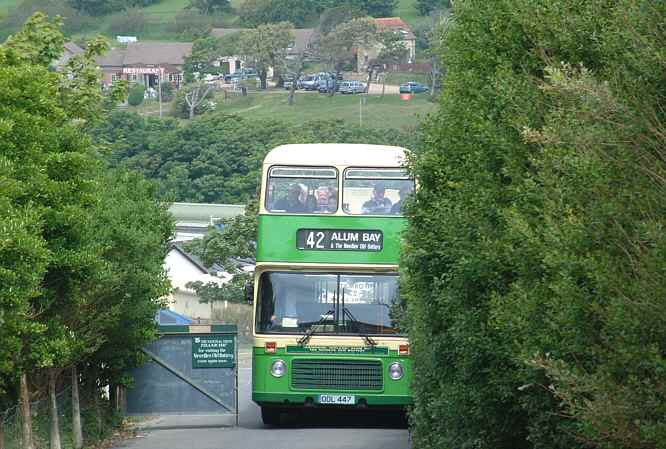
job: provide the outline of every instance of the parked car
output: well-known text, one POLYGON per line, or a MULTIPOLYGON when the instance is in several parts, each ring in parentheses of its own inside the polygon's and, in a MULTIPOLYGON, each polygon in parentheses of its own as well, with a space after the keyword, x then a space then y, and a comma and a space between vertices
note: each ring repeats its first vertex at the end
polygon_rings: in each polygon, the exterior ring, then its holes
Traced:
POLYGON ((308 76, 301 77, 298 82, 298 87, 305 90, 316 90, 318 87, 318 79, 313 75, 306 75, 308 76))
POLYGON ((235 81, 251 79, 257 78, 258 80, 258 75, 256 69, 252 68, 242 68, 237 70, 233 73, 224 75, 224 80, 227 84, 235 81))
POLYGON ((336 91, 337 89, 338 82, 336 79, 334 74, 329 74, 329 76, 319 76, 318 87, 318 91, 321 93, 328 93, 332 91, 336 91))
POLYGON ((413 81, 409 81, 411 82, 404 83, 400 85, 399 90, 400 93, 419 93, 426 92, 430 89, 428 87, 420 83, 413 81))
POLYGON ((342 95, 347 93, 352 94, 359 93, 363 93, 367 92, 367 88, 366 84, 360 81, 350 80, 344 80, 338 84, 338 90, 342 95))

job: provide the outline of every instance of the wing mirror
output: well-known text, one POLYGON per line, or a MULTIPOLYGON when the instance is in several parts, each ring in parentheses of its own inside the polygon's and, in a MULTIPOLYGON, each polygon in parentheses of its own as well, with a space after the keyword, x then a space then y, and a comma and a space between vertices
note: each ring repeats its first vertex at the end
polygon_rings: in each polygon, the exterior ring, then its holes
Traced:
POLYGON ((244 287, 245 291, 245 299, 248 304, 252 304, 253 303, 254 295, 254 283, 252 282, 246 282, 244 287))

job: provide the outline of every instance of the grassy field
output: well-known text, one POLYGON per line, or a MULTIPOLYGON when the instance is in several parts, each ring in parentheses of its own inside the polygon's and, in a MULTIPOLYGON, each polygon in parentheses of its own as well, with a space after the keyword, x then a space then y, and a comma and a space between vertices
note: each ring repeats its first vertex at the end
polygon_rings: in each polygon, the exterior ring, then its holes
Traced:
MULTIPOLYGON (((416 127, 424 116, 435 109, 435 104, 429 101, 427 95, 420 94, 407 101, 401 100, 398 94, 381 96, 370 95, 366 105, 360 105, 361 95, 337 95, 330 97, 324 94, 296 92, 295 105, 289 106, 287 102, 287 92, 282 90, 273 90, 265 92, 251 93, 246 97, 230 97, 226 101, 220 93, 215 98, 216 110, 238 115, 260 119, 278 119, 293 123, 300 123, 316 119, 330 120, 341 119, 352 124, 361 124, 366 127, 379 128, 395 128, 408 129, 416 127)), ((158 113, 158 104, 152 101, 136 107, 129 107, 126 109, 155 117, 158 113)), ((171 104, 163 104, 164 115, 170 114, 171 104)))
POLYGON ((220 101, 219 96, 217 100, 217 109, 247 117, 264 118, 276 118, 295 123, 299 123, 314 119, 321 119, 328 120, 341 119, 347 122, 369 127, 382 128, 412 128, 418 125, 421 118, 434 109, 434 104, 428 101, 428 96, 416 96, 408 101, 401 100, 398 95, 387 95, 383 97, 373 95, 368 97, 367 104, 361 105, 361 95, 336 95, 332 97, 322 94, 297 92, 294 105, 288 106, 286 92, 259 93, 245 97, 236 97, 220 101))

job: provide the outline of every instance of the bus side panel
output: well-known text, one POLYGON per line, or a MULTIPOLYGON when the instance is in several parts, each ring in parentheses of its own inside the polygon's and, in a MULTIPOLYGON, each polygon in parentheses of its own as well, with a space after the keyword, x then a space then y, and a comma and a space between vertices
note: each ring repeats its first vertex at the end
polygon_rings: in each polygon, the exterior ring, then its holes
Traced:
POLYGON ((399 260, 400 248, 400 235, 405 226, 405 219, 398 217, 335 216, 281 215, 260 215, 258 225, 257 262, 329 263, 349 264, 397 264, 399 260), (383 234, 383 247, 381 251, 363 251, 301 250, 297 249, 297 233, 299 229, 380 230, 383 234))

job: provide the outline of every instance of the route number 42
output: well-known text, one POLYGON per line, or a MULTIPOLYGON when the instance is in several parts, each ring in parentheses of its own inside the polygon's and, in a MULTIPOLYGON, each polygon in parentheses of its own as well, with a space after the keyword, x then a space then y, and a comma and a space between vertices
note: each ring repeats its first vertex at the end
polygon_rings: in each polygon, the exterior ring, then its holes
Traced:
POLYGON ((307 236, 306 243, 307 247, 314 249, 325 249, 325 247, 322 243, 325 237, 325 233, 320 231, 314 232, 315 231, 310 231, 307 236))

